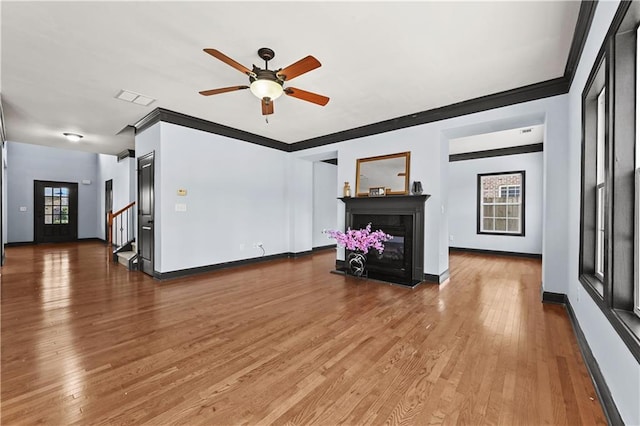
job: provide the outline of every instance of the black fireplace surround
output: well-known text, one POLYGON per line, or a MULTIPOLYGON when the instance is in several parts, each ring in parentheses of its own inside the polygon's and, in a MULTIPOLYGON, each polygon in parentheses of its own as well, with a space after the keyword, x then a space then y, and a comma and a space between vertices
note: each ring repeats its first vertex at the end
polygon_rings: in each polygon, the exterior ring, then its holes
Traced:
MULTIPOLYGON (((375 250, 370 251, 367 256, 367 269, 369 278, 409 286, 414 286, 424 280, 424 220, 425 202, 431 195, 416 195, 412 196, 400 196, 339 198, 345 203, 345 227, 356 229, 364 228, 367 224, 372 223, 372 232, 379 229, 395 237, 385 244, 385 250, 381 255, 375 250)), ((337 269, 344 269, 343 262, 337 261, 337 269)))

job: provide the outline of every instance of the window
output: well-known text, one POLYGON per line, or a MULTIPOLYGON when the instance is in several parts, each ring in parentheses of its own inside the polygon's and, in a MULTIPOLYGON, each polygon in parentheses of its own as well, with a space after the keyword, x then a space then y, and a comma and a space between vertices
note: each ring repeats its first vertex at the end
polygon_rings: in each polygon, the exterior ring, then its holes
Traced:
POLYGON ((585 290, 600 309, 636 359, 640 362, 640 177, 638 157, 640 148, 640 76, 640 59, 637 54, 640 36, 637 30, 640 19, 640 2, 621 2, 582 93, 582 148, 579 279, 585 290))
POLYGON ((601 282, 604 277, 604 249, 605 227, 605 169, 604 165, 605 141, 605 127, 606 123, 605 116, 605 106, 606 88, 603 88, 597 98, 596 121, 596 185, 595 189, 596 193, 595 200, 596 198, 595 212, 596 216, 595 239, 596 243, 595 248, 595 275, 601 282))
POLYGON ((477 228, 478 234, 510 235, 524 236, 524 194, 525 172, 520 170, 515 172, 506 172, 483 174, 478 174, 478 205, 477 228))
POLYGON ((519 197, 520 195, 520 189, 521 189, 520 185, 502 185, 499 190, 500 192, 500 197, 519 197))

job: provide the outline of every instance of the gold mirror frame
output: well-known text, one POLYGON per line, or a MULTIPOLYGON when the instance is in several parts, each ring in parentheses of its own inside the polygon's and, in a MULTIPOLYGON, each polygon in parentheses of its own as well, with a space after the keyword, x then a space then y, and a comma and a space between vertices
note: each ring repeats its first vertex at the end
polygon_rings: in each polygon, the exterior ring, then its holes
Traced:
POLYGON ((364 197, 369 196, 369 187, 380 187, 384 186, 386 188, 385 195, 408 195, 409 193, 410 152, 403 152, 394 154, 364 158, 357 159, 356 178, 356 183, 355 192, 358 197, 364 197), (387 172, 385 176, 376 176, 366 187, 361 188, 362 181, 366 179, 361 179, 362 173, 366 169, 372 171, 371 166, 376 165, 371 163, 378 162, 379 170, 396 162, 390 162, 387 160, 393 160, 398 158, 404 159, 404 171, 401 166, 393 164, 395 168, 387 172), (404 189, 400 188, 404 185, 404 189))

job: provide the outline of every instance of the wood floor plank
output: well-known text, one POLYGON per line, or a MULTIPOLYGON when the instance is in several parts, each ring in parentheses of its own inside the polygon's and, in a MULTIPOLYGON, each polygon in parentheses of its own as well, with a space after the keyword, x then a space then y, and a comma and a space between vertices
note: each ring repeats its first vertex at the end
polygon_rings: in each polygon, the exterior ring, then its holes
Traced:
POLYGON ((414 289, 331 274, 335 259, 333 250, 294 260, 283 259, 162 282, 107 261, 109 251, 99 242, 7 247, 7 261, 1 272, 1 424, 184 424, 188 425, 267 424, 287 425, 366 424, 416 425, 437 424, 537 425, 542 424, 606 424, 564 308, 539 303, 541 265, 539 260, 459 253, 450 255, 451 278, 443 285, 423 284, 414 289))

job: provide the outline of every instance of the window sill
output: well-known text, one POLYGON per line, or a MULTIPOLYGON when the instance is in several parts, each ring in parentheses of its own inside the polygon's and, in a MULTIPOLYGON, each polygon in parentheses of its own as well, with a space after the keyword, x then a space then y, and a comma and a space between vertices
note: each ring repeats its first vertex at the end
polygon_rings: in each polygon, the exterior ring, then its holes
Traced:
POLYGON ((640 364, 640 318, 634 312, 630 311, 609 308, 605 303, 603 296, 603 284, 592 275, 582 274, 579 279, 584 288, 607 318, 608 320, 634 357, 640 364))
POLYGON ((498 232, 478 231, 477 234, 480 235, 491 235, 504 236, 508 236, 523 237, 526 235, 523 233, 517 233, 499 232, 498 232))

